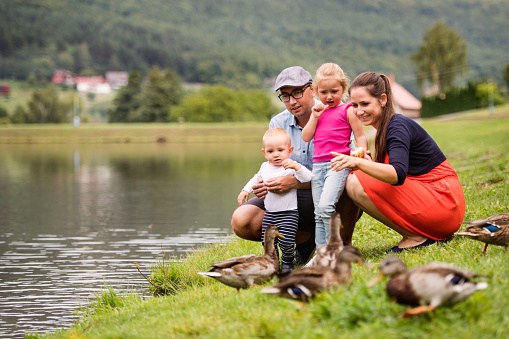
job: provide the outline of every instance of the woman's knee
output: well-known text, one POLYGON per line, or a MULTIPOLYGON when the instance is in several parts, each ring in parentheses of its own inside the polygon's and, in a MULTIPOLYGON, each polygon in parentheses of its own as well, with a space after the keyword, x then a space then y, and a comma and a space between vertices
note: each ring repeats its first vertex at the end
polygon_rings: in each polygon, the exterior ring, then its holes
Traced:
POLYGON ((352 174, 348 176, 346 183, 346 190, 348 194, 349 197, 355 202, 360 201, 363 197, 367 196, 367 195, 364 189, 355 174, 352 174))

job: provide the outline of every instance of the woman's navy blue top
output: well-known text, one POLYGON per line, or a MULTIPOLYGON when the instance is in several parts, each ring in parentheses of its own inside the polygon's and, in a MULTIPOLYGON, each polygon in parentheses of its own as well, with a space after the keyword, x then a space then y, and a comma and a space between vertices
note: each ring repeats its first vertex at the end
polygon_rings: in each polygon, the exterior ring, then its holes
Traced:
POLYGON ((397 185, 403 185, 407 175, 417 176, 425 174, 447 159, 436 143, 426 131, 417 123, 413 120, 401 114, 395 114, 389 123, 387 129, 387 143, 389 159, 389 163, 394 167, 397 173, 398 181, 397 185))

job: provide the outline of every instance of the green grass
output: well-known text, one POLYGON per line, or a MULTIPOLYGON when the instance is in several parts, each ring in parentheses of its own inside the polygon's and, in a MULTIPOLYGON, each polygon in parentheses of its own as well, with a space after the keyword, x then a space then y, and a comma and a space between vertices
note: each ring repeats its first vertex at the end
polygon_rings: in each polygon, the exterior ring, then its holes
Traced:
MULTIPOLYGON (((399 317, 406 307, 391 302, 386 296, 383 283, 368 289, 365 284, 376 275, 376 270, 354 265, 353 273, 354 281, 350 288, 339 288, 320 295, 304 309, 297 302, 261 294, 259 287, 239 292, 212 279, 199 276, 195 272, 207 269, 209 262, 248 253, 262 253, 261 244, 232 237, 226 243, 214 244, 198 249, 181 261, 155 259, 150 278, 153 284, 162 286, 170 281, 169 295, 144 299, 118 295, 108 288, 91 308, 82 310, 82 319, 72 327, 47 336, 49 338, 320 338, 447 338, 505 338, 509 332, 509 256, 503 247, 490 246, 485 257, 481 255, 482 243, 456 236, 449 242, 413 251, 404 252, 399 255, 410 267, 434 261, 445 262, 484 274, 490 288, 479 292, 467 300, 450 308, 444 306, 433 313, 406 319, 399 317)), ((466 221, 508 211, 509 195, 508 167, 509 161, 509 106, 504 106, 491 115, 486 111, 472 112, 452 120, 425 120, 423 125, 439 144, 458 173, 464 188, 466 200, 466 221)), ((376 266, 385 256, 384 251, 400 240, 398 235, 370 217, 364 215, 359 222, 354 235, 354 243, 361 251, 367 260, 376 266)), ((160 294, 149 282, 153 294, 160 294)))
POLYGON ((36 124, 14 125, 0 125, 0 144, 53 144, 86 143, 151 143, 158 142, 179 143, 212 142, 260 142, 261 136, 268 127, 268 122, 257 122, 255 123, 219 123, 213 124, 191 123, 180 124, 174 123, 165 123, 135 124, 129 123, 123 124, 119 123, 111 124, 85 124, 75 127, 70 124, 36 124))

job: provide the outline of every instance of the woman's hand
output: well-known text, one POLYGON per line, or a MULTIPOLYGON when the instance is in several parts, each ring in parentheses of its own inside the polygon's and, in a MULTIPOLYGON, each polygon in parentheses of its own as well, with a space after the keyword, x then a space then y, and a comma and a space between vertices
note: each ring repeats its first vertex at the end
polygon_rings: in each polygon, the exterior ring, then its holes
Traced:
POLYGON ((331 154, 335 156, 331 161, 331 168, 335 171, 339 171, 346 168, 350 168, 354 169, 358 168, 359 162, 360 161, 364 161, 364 159, 354 156, 350 156, 335 152, 331 152, 331 154))
POLYGON ((371 161, 372 161, 371 152, 369 149, 365 151, 365 154, 364 159, 371 161))
POLYGON ((354 157, 342 154, 335 152, 330 153, 335 156, 331 161, 331 168, 335 171, 339 171, 346 168, 358 169, 371 176, 379 180, 392 185, 397 184, 398 182, 397 172, 393 166, 389 164, 384 164, 371 161, 365 161, 368 159, 362 158, 354 157))

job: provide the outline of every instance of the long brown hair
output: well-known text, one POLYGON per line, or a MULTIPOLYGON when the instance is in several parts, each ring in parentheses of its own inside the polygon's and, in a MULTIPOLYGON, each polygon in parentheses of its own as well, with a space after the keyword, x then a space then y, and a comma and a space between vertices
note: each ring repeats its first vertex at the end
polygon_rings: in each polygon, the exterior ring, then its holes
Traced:
POLYGON ((384 163, 387 152, 387 142, 386 138, 388 125, 395 113, 393 103, 393 96, 389 79, 386 75, 372 72, 364 72, 355 78, 351 84, 348 92, 350 93, 353 88, 358 87, 365 87, 368 92, 371 96, 380 100, 382 95, 386 94, 387 98, 387 102, 382 108, 382 113, 377 128, 377 132, 375 138, 375 162, 384 163))

